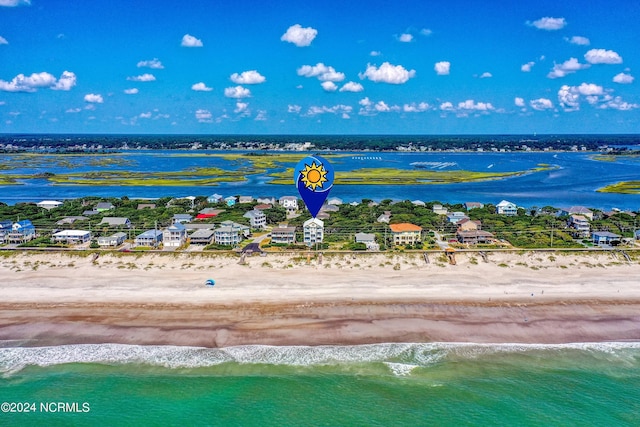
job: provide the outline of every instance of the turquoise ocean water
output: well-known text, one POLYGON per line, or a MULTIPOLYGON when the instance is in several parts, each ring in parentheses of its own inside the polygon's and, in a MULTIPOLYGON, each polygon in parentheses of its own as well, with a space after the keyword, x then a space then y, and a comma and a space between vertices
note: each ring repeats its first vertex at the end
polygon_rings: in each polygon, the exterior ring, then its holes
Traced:
POLYGON ((430 343, 426 344, 380 344, 357 346, 286 347, 248 346, 215 349, 163 346, 137 346, 106 344, 31 348, 11 347, 0 348, 0 403, 15 402, 14 409, 35 403, 32 412, 0 412, 0 426, 46 425, 166 425, 285 426, 308 425, 318 426, 465 425, 594 425, 599 426, 640 425, 640 343, 609 343, 554 345, 497 345, 430 343))

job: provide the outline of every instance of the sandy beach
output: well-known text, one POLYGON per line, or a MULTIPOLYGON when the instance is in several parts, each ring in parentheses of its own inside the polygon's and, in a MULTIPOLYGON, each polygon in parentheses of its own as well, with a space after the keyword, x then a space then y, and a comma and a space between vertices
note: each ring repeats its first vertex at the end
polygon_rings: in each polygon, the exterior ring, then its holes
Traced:
POLYGON ((442 254, 431 253, 427 264, 421 253, 329 254, 320 259, 302 254, 276 254, 248 257, 243 265, 238 256, 191 253, 103 253, 95 261, 92 256, 55 252, 6 252, 0 259, 0 339, 7 345, 36 346, 79 343, 169 344, 214 347, 248 344, 292 345, 349 344, 388 342, 424 342, 553 343, 640 340, 640 257, 632 253, 629 261, 617 252, 580 253, 522 252, 489 252, 486 262, 478 253, 456 253, 456 265, 450 265, 442 254), (217 281, 214 287, 204 286, 209 277, 217 281))

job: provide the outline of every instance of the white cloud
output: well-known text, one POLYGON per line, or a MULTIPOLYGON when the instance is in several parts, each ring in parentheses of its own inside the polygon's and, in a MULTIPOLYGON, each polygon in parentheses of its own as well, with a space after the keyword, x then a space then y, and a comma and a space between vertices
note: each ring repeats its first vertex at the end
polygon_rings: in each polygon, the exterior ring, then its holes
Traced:
POLYGON ((345 84, 341 87, 339 91, 342 92, 360 92, 364 90, 364 87, 359 83, 350 81, 345 84))
POLYGON ((383 54, 379 51, 371 51, 369 55, 373 57, 381 56, 383 54))
POLYGON ((580 106, 579 101, 579 94, 575 87, 571 87, 567 85, 563 85, 558 92, 558 101, 561 107, 566 111, 575 111, 579 110, 580 106))
POLYGON ((634 81, 634 77, 632 75, 623 73, 620 73, 615 76, 614 75, 613 82, 614 82, 622 84, 630 84, 634 81))
POLYGON ((68 91, 76 85, 77 78, 74 72, 64 71, 60 77, 57 82, 50 88, 54 90, 59 90, 68 91))
POLYGON ((495 109, 491 103, 479 102, 475 102, 470 99, 465 101, 458 104, 458 109, 464 110, 487 111, 493 110, 495 109))
POLYGON ((295 24, 287 29, 287 31, 281 36, 281 40, 295 44, 298 47, 302 47, 309 46, 316 36, 318 32, 316 29, 310 27, 304 28, 299 24, 295 24))
POLYGON ((258 113, 257 113, 255 118, 253 119, 256 121, 266 121, 267 119, 267 111, 265 110, 258 110, 258 113))
POLYGON ((581 64, 577 59, 573 57, 561 64, 555 64, 551 71, 546 76, 553 79, 560 78, 577 71, 583 69, 590 67, 590 64, 581 64))
POLYGON ((525 107, 525 102, 523 98, 519 97, 515 97, 514 102, 514 104, 518 107, 525 107))
POLYGON ((154 75, 147 73, 144 74, 136 76, 131 76, 127 77, 128 82, 129 81, 146 82, 155 81, 156 79, 154 75))
POLYGON ((214 88, 207 87, 205 83, 203 82, 198 82, 200 83, 193 84, 191 87, 192 90, 197 91, 206 91, 206 92, 214 90, 212 89, 214 88))
POLYGON ((203 44, 201 40, 191 35, 187 34, 185 34, 182 39, 181 44, 181 46, 186 47, 203 47, 203 44))
POLYGON ((69 113, 78 113, 82 111, 82 109, 80 108, 75 108, 71 109, 68 109, 64 112, 69 113))
POLYGON ((0 36, 0 45, 7 44, 8 44, 8 42, 4 37, 0 36))
POLYGON ((534 109, 540 111, 551 109, 553 108, 553 104, 551 100, 544 98, 538 98, 540 99, 531 100, 530 102, 530 106, 534 109))
POLYGON ((345 76, 343 72, 337 72, 333 67, 324 65, 323 63, 319 63, 314 66, 304 65, 297 70, 297 74, 300 76, 309 77, 316 77, 322 81, 330 81, 335 82, 344 80, 345 76))
POLYGON ((231 87, 225 88, 224 93, 225 96, 229 98, 234 98, 238 99, 252 96, 250 90, 241 86, 237 86, 235 87, 231 87))
POLYGON ((566 111, 575 111, 580 109, 580 97, 584 96, 588 103, 593 105, 611 100, 611 96, 607 94, 602 86, 591 83, 583 83, 578 86, 573 86, 563 85, 558 92, 558 100, 562 108, 566 111))
POLYGON ((238 101, 237 103, 236 101, 236 108, 234 109, 234 113, 238 114, 241 113, 247 113, 249 112, 248 109, 249 104, 247 103, 238 101))
POLYGON ((125 89, 124 92, 126 94, 130 94, 128 95, 135 94, 136 94, 140 91, 136 88, 133 88, 129 89, 125 89))
POLYGON ((424 28, 420 30, 420 34, 424 36, 430 36, 432 34, 432 30, 425 28, 424 28))
POLYGON ((321 83, 321 85, 325 91, 330 92, 335 92, 338 88, 336 84, 331 81, 325 81, 321 83))
POLYGON ((404 33, 397 37, 399 42, 408 43, 413 41, 413 35, 406 33, 404 33))
POLYGON ((394 66, 388 62, 384 62, 379 68, 373 65, 368 64, 366 71, 363 73, 359 73, 360 80, 366 78, 374 82, 382 82, 392 84, 402 84, 415 76, 415 70, 407 70, 401 65, 394 66))
POLYGON ((531 61, 527 63, 522 65, 521 67, 521 71, 524 72, 530 72, 532 67, 535 65, 535 62, 531 61))
POLYGON ((619 64, 623 62, 623 61, 619 54, 611 50, 599 49, 590 49, 584 56, 587 62, 594 64, 619 64))
POLYGON ((453 111, 454 109, 454 108, 452 103, 447 101, 448 102, 445 102, 441 103, 439 109, 443 111, 453 111))
POLYGON ((94 94, 92 93, 84 96, 84 101, 88 102, 89 103, 103 103, 104 101, 102 95, 98 94, 94 94))
POLYGON ((341 104, 329 107, 325 106, 311 106, 304 115, 313 116, 321 114, 335 114, 343 116, 349 114, 353 111, 353 107, 346 105, 341 104))
POLYGON ((152 113, 151 112, 147 112, 145 113, 140 113, 138 117, 141 118, 146 119, 150 119, 152 117, 152 113))
POLYGON ((429 104, 425 103, 426 102, 422 102, 420 103, 404 104, 401 111, 410 113, 417 112, 422 112, 426 111, 430 108, 429 104))
POLYGON ((195 116, 199 123, 212 123, 213 121, 211 112, 205 109, 199 109, 195 112, 195 116))
POLYGON ((286 110, 290 113, 300 113, 301 109, 301 106, 297 105, 293 104, 295 105, 288 105, 288 110, 286 110))
POLYGON ((491 78, 492 76, 493 75, 489 72, 485 72, 483 73, 478 77, 482 79, 487 78, 491 78))
POLYGON ((592 83, 582 83, 581 85, 577 87, 577 91, 582 95, 601 95, 605 92, 604 91, 603 87, 592 83))
POLYGON ((544 17, 532 22, 527 22, 528 25, 533 26, 539 29, 550 31, 557 30, 564 28, 567 24, 564 18, 544 17))
POLYGON ((450 72, 450 62, 446 61, 440 61, 442 62, 438 62, 434 65, 434 69, 438 75, 448 75, 450 72))
POLYGON ((157 58, 153 58, 155 59, 149 60, 140 61, 137 63, 137 67, 143 67, 155 69, 164 69, 164 67, 162 63, 157 58))
POLYGON ((391 111, 391 109, 384 101, 380 101, 376 103, 374 107, 376 111, 381 112, 387 112, 391 111))
POLYGON ((255 70, 248 70, 250 71, 245 71, 240 74, 234 72, 230 77, 231 81, 237 84, 260 84, 266 81, 265 77, 255 70))
POLYGON ((590 41, 588 38, 581 36, 574 36, 569 39, 570 38, 565 38, 569 43, 582 46, 586 46, 590 45, 590 41))
POLYGON ((618 96, 609 100, 605 103, 599 106, 599 108, 604 109, 613 109, 621 111, 626 111, 634 109, 640 108, 640 105, 623 101, 621 97, 618 96))
POLYGON ((15 92, 34 92, 39 88, 48 88, 53 87, 56 83, 56 78, 49 73, 45 72, 34 73, 29 76, 25 76, 24 74, 20 74, 15 77, 9 82, 0 79, 0 91, 15 92))
POLYGON ((31 1, 29 0, 0 0, 0 6, 9 7, 24 6, 22 5, 27 6, 31 5, 31 1))

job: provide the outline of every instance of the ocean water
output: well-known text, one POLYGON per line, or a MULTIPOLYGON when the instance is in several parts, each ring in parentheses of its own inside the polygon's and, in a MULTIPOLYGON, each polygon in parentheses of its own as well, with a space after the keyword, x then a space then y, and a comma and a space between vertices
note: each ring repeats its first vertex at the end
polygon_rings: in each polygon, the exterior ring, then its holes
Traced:
POLYGON ((429 343, 425 344, 379 344, 355 346, 286 347, 246 346, 217 349, 163 346, 139 346, 108 344, 29 348, 19 347, 0 347, 0 426, 45 425, 137 425, 311 426, 497 425, 516 426, 570 425, 620 426, 640 425, 640 343, 607 343, 551 345, 429 343), (22 412, 5 412, 4 402, 15 402, 14 409, 22 408, 22 412), (32 411, 24 413, 24 406, 33 404, 32 411))

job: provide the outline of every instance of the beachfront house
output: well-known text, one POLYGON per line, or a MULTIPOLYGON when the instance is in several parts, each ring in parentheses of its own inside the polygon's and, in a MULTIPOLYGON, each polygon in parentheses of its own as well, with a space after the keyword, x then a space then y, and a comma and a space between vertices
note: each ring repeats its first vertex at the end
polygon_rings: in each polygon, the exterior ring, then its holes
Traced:
POLYGON ((355 234, 355 243, 362 243, 366 245, 367 250, 378 250, 379 246, 376 242, 376 237, 374 233, 364 233, 360 232, 355 234))
POLYGON ((407 245, 414 244, 421 241, 421 235, 422 229, 420 226, 410 223, 399 223, 397 224, 390 224, 392 239, 394 245, 407 245))
POLYGON ((131 228, 131 223, 129 219, 125 217, 104 217, 98 225, 117 228, 131 228))
POLYGON ((108 236, 102 236, 98 238, 97 242, 100 247, 117 247, 123 244, 127 238, 127 234, 123 232, 117 232, 112 235, 108 236))
POLYGON ((390 221, 391 216, 391 212, 389 211, 384 211, 383 214, 379 215, 376 221, 382 223, 387 223, 387 225, 390 221))
POLYGON ((229 196, 224 199, 227 206, 229 207, 234 206, 237 202, 237 198, 233 196, 229 196))
POLYGON ((272 205, 272 206, 276 204, 276 199, 273 197, 258 197, 255 201, 259 204, 265 204, 272 205))
POLYGON ((464 219, 469 219, 469 217, 465 215, 465 213, 458 211, 454 212, 448 213, 446 215, 449 223, 455 224, 464 219))
POLYGON ((239 204, 245 204, 252 203, 254 200, 252 196, 241 196, 243 195, 239 196, 238 201, 239 204))
POLYGON ((496 205, 496 213, 500 215, 511 216, 516 216, 517 214, 517 208, 516 204, 513 203, 506 200, 502 200, 501 202, 496 205))
POLYGON ((239 244, 244 236, 243 232, 245 228, 248 229, 248 227, 235 223, 231 221, 226 221, 221 224, 221 226, 214 230, 214 239, 215 243, 220 245, 235 246, 239 244))
POLYGON ((595 231, 591 233, 592 239, 592 244, 600 246, 608 246, 616 244, 620 242, 621 236, 611 232, 605 231, 595 231))
POLYGON ((187 240, 187 230, 185 226, 181 223, 176 223, 162 230, 162 235, 163 247, 179 247, 185 244, 187 240))
POLYGON ((159 230, 152 229, 144 232, 136 236, 133 243, 137 246, 155 247, 159 246, 162 242, 163 238, 163 233, 159 230))
POLYGON ((432 210, 435 214, 440 215, 445 215, 448 213, 448 209, 444 207, 440 204, 435 204, 432 206, 432 210))
POLYGON ((6 236, 12 231, 12 227, 13 223, 11 220, 3 220, 1 221, 0 222, 0 243, 5 243, 6 236))
POLYGON ((40 202, 36 203, 36 206, 49 210, 56 208, 62 205, 63 203, 64 202, 49 200, 45 200, 40 202))
POLYGON ((86 243, 91 240, 91 232, 86 230, 63 230, 52 235, 52 241, 55 243, 63 243, 71 245, 76 245, 86 243))
POLYGON ((263 211, 258 209, 254 209, 245 213, 243 217, 249 219, 251 228, 258 229, 262 229, 266 228, 266 216, 263 211))
POLYGON ((581 215, 585 217, 590 221, 593 221, 593 211, 583 206, 573 206, 568 208, 563 208, 558 211, 558 216, 562 216, 581 215))
POLYGON ((224 210, 212 208, 205 208, 201 210, 200 210, 196 216, 196 219, 207 219, 212 218, 223 212, 224 212, 224 210))
POLYGON ((315 244, 323 242, 324 230, 324 223, 322 220, 315 218, 311 218, 303 223, 303 239, 304 243, 308 246, 312 246, 315 244))
POLYGON ((108 202, 100 202, 95 206, 94 210, 98 212, 102 212, 114 209, 115 207, 112 203, 108 202))
POLYGON ((481 208, 485 207, 484 206, 484 204, 479 202, 465 202, 464 205, 465 209, 468 211, 472 209, 481 208))
POLYGON ((481 221, 477 220, 471 220, 468 218, 464 218, 456 223, 458 232, 459 231, 469 231, 480 230, 481 228, 481 221))
POLYGON ((216 193, 208 197, 207 200, 208 203, 219 203, 223 200, 223 196, 216 193))
POLYGON ((277 226, 279 227, 274 227, 271 232, 271 243, 276 244, 296 244, 296 226, 289 226, 285 224, 281 224, 277 226))
POLYGON ((5 241, 11 243, 21 243, 32 240, 36 238, 36 231, 35 227, 30 220, 23 220, 15 222, 12 226, 11 232, 7 234, 5 241))
POLYGON ((494 239, 494 235, 489 232, 481 230, 458 230, 456 233, 456 237, 459 242, 463 244, 467 244, 471 245, 492 243, 494 239))
POLYGON ((580 238, 589 237, 590 233, 590 224, 588 220, 585 216, 576 214, 569 215, 568 226, 573 229, 572 233, 574 237, 580 238))
POLYGON ((56 225, 64 225, 68 224, 70 225, 77 221, 84 221, 89 219, 88 217, 82 216, 66 216, 56 222, 56 225))
POLYGON ((193 244, 208 245, 213 243, 215 234, 214 230, 210 229, 198 229, 189 236, 190 243, 193 244))
POLYGON ((189 214, 174 214, 171 220, 172 224, 181 223, 187 223, 193 220, 193 216, 189 214))
POLYGON ((337 197, 332 197, 327 200, 327 205, 329 205, 338 206, 343 204, 343 200, 337 197))
POLYGON ((278 202, 281 206, 287 210, 287 214, 291 214, 296 212, 298 209, 298 201, 297 197, 293 196, 283 196, 279 198, 278 202))

